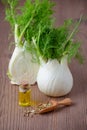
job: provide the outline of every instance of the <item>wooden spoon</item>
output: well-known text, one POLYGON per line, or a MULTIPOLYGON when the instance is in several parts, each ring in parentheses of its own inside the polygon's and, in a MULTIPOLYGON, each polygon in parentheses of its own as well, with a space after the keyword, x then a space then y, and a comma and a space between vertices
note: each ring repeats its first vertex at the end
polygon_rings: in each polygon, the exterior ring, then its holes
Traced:
POLYGON ((72 104, 72 100, 69 98, 67 98, 61 101, 52 100, 50 101, 49 102, 50 105, 47 107, 43 108, 38 112, 41 114, 49 112, 54 110, 59 106, 61 105, 68 106, 72 104))

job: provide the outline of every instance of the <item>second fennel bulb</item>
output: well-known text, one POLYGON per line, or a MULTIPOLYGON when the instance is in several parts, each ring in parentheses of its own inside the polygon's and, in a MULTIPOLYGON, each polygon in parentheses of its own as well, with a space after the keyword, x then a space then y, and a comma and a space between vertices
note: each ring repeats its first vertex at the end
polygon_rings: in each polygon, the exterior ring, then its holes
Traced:
POLYGON ((40 66, 36 63, 32 62, 32 58, 31 54, 23 49, 24 48, 19 47, 15 47, 15 48, 9 63, 9 71, 8 69, 11 79, 11 83, 19 85, 23 83, 28 84, 34 84, 36 81, 37 74, 39 67, 40 66))

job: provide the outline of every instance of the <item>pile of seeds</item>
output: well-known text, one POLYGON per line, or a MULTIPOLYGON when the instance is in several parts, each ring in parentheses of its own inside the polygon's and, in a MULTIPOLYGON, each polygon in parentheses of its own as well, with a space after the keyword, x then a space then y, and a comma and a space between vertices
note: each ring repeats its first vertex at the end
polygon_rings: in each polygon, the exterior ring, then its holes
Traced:
POLYGON ((24 116, 27 117, 32 117, 36 114, 39 114, 37 113, 36 112, 33 108, 32 110, 27 110, 24 112, 24 116))
POLYGON ((28 117, 32 117, 36 114, 39 114, 41 110, 42 110, 51 106, 52 104, 49 102, 45 103, 41 103, 35 108, 30 110, 26 110, 24 113, 24 116, 28 117))

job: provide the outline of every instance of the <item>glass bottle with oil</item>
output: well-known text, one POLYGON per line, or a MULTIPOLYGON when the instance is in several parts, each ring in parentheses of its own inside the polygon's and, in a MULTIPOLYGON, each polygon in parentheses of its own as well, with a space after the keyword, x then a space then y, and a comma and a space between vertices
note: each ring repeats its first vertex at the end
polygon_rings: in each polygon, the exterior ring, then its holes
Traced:
POLYGON ((30 106, 31 104, 31 88, 30 90, 29 85, 20 85, 19 88, 19 105, 22 106, 30 106))

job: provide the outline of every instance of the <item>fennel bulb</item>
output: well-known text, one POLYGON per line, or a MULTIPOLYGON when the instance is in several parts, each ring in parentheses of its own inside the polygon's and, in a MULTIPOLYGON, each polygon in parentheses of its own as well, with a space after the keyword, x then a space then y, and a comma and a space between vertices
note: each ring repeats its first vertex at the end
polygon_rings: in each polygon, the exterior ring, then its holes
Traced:
POLYGON ((61 63, 59 63, 57 59, 51 60, 50 60, 46 63, 40 66, 40 68, 37 76, 37 80, 38 86, 40 90, 40 91, 49 96, 55 96, 53 97, 62 96, 67 94, 71 91, 73 84, 73 78, 71 73, 67 64, 67 59, 65 56, 61 61, 61 63))
POLYGON ((36 76, 38 71, 39 65, 38 66, 39 61, 39 56, 41 55, 41 52, 39 48, 39 43, 37 48, 36 44, 36 39, 38 39, 38 43, 40 34, 38 36, 38 33, 43 32, 43 30, 42 28, 45 24, 48 29, 52 24, 53 19, 50 18, 51 15, 53 11, 52 12, 53 3, 48 0, 41 0, 43 1, 38 0, 38 1, 36 0, 32 2, 31 0, 26 0, 23 6, 20 6, 19 1, 20 0, 8 0, 8 5, 6 8, 6 18, 5 18, 10 24, 13 31, 15 47, 15 49, 12 56, 9 64, 9 68, 8 75, 11 79, 11 83, 20 84, 24 82, 26 83, 33 84, 36 80, 36 76), (38 61, 38 62, 36 65, 35 63, 31 62, 34 57, 35 61, 38 61), (19 12, 18 10, 19 8, 19 12), (33 40, 34 38, 35 40, 33 40))
POLYGON ((11 82, 12 84, 16 84, 19 85, 23 83, 24 85, 24 83, 27 84, 25 83, 30 84, 34 84, 36 82, 36 78, 39 67, 39 65, 33 62, 32 63, 32 58, 31 54, 23 49, 24 48, 19 47, 15 47, 15 48, 9 63, 9 73, 11 77, 11 82))

